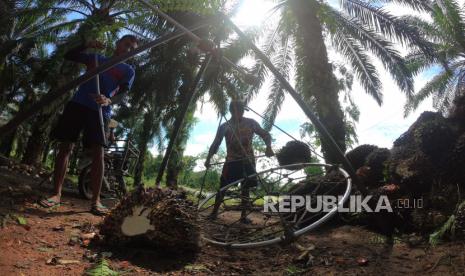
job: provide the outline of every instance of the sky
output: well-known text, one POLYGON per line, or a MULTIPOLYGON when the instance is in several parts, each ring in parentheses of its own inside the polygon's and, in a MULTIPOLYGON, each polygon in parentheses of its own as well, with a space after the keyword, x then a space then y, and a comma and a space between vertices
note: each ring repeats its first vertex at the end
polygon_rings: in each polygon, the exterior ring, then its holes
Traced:
MULTIPOLYGON (((384 102, 381 107, 363 90, 359 83, 355 81, 352 90, 353 98, 361 112, 360 119, 356 127, 360 144, 373 144, 383 147, 390 148, 394 140, 407 130, 423 111, 432 110, 432 103, 430 99, 426 100, 416 111, 404 118, 404 110, 405 98, 393 80, 378 61, 374 60, 378 70, 383 86, 384 102)), ((207 150, 215 135, 219 120, 209 103, 198 108, 195 114, 198 120, 187 143, 186 155, 196 155, 207 150)), ((233 20, 242 30, 248 27, 259 26, 264 22, 275 19, 277 15, 269 12, 273 6, 273 1, 261 0, 246 0, 233 20)), ((301 110, 288 94, 281 110, 276 120, 276 124, 295 137, 299 138, 299 126, 308 120, 301 110)), ((265 84, 261 89, 258 96, 248 105, 260 114, 264 111, 269 87, 265 84)), ((275 140, 273 147, 278 149, 291 139, 281 132, 273 129, 271 133, 275 140)), ((434 70, 428 70, 415 78, 415 88, 417 92, 430 78, 434 74, 434 70)), ((394 5, 386 8, 394 15, 404 15, 412 12, 404 7, 394 5)), ((262 120, 250 112, 246 112, 245 116, 261 122, 262 120)), ((330 0, 331 4, 339 9, 339 0, 330 0)), ((328 53, 331 58, 337 59, 334 52, 329 49, 328 53)), ((151 149, 155 153, 157 149, 151 149)), ((291 78, 290 83, 294 84, 291 78)))

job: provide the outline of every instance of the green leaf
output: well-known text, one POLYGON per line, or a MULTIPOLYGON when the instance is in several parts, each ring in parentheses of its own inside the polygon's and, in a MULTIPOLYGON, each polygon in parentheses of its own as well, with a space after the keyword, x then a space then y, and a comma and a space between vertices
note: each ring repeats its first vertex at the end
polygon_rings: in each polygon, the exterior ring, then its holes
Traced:
POLYGON ((435 232, 429 236, 429 242, 432 246, 436 246, 441 240, 443 240, 447 233, 452 233, 455 225, 455 215, 451 215, 444 225, 439 229, 435 232))
POLYGON ((285 275, 299 275, 306 271, 305 270, 294 265, 290 265, 289 267, 285 269, 284 274, 285 275))
POLYGON ((21 225, 27 225, 27 221, 24 217, 18 216, 16 216, 17 222, 21 225))
POLYGON ((108 261, 103 258, 93 266, 86 270, 85 275, 92 276, 116 276, 121 275, 116 271, 112 270, 109 265, 108 261))

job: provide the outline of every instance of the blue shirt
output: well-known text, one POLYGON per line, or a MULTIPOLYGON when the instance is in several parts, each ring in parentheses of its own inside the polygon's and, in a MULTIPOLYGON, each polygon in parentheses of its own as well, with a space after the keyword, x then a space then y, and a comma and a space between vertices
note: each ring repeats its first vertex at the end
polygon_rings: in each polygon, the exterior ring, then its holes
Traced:
MULTIPOLYGON (((130 89, 133 83, 135 75, 134 69, 129 65, 125 63, 121 63, 104 72, 99 75, 100 87, 100 93, 108 98, 110 98, 117 94, 120 88, 126 86, 130 89)), ((82 84, 78 89, 71 101, 78 103, 97 111, 99 107, 92 96, 97 93, 96 82, 96 77, 82 84)), ((69 59, 86 65, 88 70, 95 68, 95 54, 91 54, 80 52, 72 54, 69 59)), ((102 113, 105 118, 111 118, 111 106, 102 106, 102 113)), ((108 61, 109 58, 97 54, 98 64, 100 65, 108 61)))

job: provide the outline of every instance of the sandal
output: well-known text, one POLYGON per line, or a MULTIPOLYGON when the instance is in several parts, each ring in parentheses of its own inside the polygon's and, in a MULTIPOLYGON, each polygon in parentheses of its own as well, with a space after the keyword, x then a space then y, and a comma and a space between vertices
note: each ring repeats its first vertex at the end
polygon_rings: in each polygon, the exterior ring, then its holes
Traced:
POLYGON ((37 203, 42 207, 45 208, 51 208, 56 206, 60 206, 61 203, 58 201, 53 200, 50 198, 46 198, 41 200, 37 203))
POLYGON ((109 209, 100 203, 96 204, 93 204, 90 211, 93 215, 100 216, 104 216, 108 214, 109 213, 109 209))

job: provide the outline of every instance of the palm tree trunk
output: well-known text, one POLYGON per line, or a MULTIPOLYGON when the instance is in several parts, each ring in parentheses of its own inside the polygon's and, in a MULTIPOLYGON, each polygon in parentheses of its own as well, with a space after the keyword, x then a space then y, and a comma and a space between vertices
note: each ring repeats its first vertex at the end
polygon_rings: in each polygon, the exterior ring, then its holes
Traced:
POLYGON ((178 152, 178 148, 174 148, 167 165, 166 176, 166 186, 172 189, 176 189, 178 186, 178 177, 182 169, 182 160, 183 152, 178 152))
POLYGON ((153 127, 155 115, 155 111, 149 110, 144 116, 143 129, 138 142, 138 149, 140 153, 137 164, 136 165, 134 179, 134 186, 139 186, 142 182, 144 166, 145 161, 146 153, 148 149, 148 145, 153 136, 154 130, 153 132, 154 127, 153 127))
POLYGON ((39 130, 37 127, 33 126, 33 130, 26 144, 26 147, 21 162, 28 165, 39 166, 41 163, 44 150, 46 143, 47 138, 44 131, 39 130))
POLYGON ((50 140, 46 143, 42 157, 42 159, 41 164, 42 162, 42 167, 45 167, 49 153, 51 144, 52 143, 50 140))
POLYGON ((176 189, 178 185, 178 178, 183 169, 183 157, 190 131, 193 125, 194 119, 194 114, 196 105, 194 104, 189 110, 182 127, 179 132, 177 139, 175 140, 173 150, 171 154, 167 165, 166 178, 166 185, 172 189, 176 189))
POLYGON ((159 186, 162 179, 172 151, 179 133, 182 128, 186 125, 184 122, 186 115, 189 114, 190 109, 189 108, 192 102, 195 97, 199 83, 212 58, 211 55, 207 55, 204 60, 194 79, 192 80, 191 72, 187 73, 185 79, 187 80, 186 84, 180 88, 181 97, 180 98, 180 103, 173 126, 171 130, 169 138, 169 142, 156 179, 156 185, 159 186))
POLYGON ((32 129, 31 134, 28 139, 25 151, 22 159, 22 163, 36 166, 40 165, 42 161, 42 157, 49 139, 48 134, 51 127, 51 122, 53 117, 52 114, 42 113, 32 125, 32 129))
POLYGON ((15 131, 10 133, 6 136, 0 141, 0 154, 4 155, 6 157, 10 157, 11 153, 13 149, 13 146, 16 135, 17 132, 15 131))
POLYGON ((21 161, 27 142, 25 135, 26 136, 27 131, 24 127, 20 126, 18 129, 17 134, 15 141, 16 141, 15 154, 14 158, 21 161))
MULTIPOLYGON (((296 54, 301 57, 305 66, 305 80, 308 84, 303 92, 304 96, 308 98, 314 96, 316 104, 316 112, 320 120, 326 127, 344 153, 346 149, 345 140, 346 131, 344 125, 344 119, 343 112, 338 97, 338 90, 324 42, 323 30, 317 14, 319 9, 318 1, 312 0, 290 0, 291 8, 296 18, 298 26, 298 43, 302 46, 300 51, 296 54)), ((336 153, 325 139, 321 139, 323 153, 327 163, 331 163, 338 162, 339 159, 336 153)))

